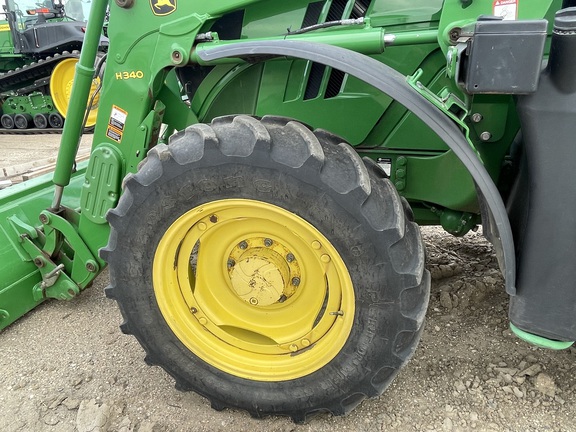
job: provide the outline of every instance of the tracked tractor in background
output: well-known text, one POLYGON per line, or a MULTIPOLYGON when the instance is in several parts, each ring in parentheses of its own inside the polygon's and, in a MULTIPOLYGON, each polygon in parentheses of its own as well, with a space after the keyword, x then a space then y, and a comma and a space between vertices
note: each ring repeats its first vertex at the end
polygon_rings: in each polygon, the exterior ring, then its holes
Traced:
POLYGON ((414 352, 422 332, 431 284, 418 224, 436 224, 458 237, 479 225, 494 247, 510 298, 510 328, 522 339, 554 350, 569 347, 576 338, 575 239, 576 185, 568 181, 576 165, 576 6, 572 0, 289 0, 115 0, 110 3, 108 31, 110 42, 89 162, 74 164, 109 2, 94 0, 77 69, 55 173, 0 192, 0 328, 5 327, 47 299, 73 300, 109 265, 110 284, 106 294, 117 301, 123 316, 122 331, 134 335, 146 351, 146 362, 165 368, 181 390, 193 390, 208 398, 214 408, 236 407, 256 416, 286 415, 299 422, 320 411, 346 415, 365 398, 381 394, 414 352))
MULTIPOLYGON (((2 113, 0 119, 0 133, 35 133, 61 131, 69 103, 75 68, 85 35, 86 23, 84 19, 88 17, 89 3, 85 3, 80 0, 68 0, 66 5, 57 0, 44 2, 6 0, 1 13, 5 21, 0 21, 0 98, 2 113)), ((91 107, 86 119, 86 127, 91 129, 95 125, 98 102, 97 90, 100 78, 96 76, 92 89, 91 107)), ((102 37, 99 46, 100 54, 97 61, 102 59, 108 44, 107 39, 102 37)))

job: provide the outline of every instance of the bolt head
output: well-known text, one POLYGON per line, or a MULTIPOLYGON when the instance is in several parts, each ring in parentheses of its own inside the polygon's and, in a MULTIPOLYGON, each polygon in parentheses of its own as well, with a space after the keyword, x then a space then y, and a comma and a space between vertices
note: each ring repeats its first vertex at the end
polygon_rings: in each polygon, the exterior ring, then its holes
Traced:
POLYGON ((478 113, 474 113, 473 115, 472 113, 471 120, 475 123, 479 123, 483 118, 482 114, 478 113))

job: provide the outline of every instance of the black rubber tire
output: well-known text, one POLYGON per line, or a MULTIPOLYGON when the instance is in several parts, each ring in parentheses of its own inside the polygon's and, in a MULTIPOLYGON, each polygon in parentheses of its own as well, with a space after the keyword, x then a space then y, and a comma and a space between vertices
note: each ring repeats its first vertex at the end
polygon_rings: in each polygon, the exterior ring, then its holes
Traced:
POLYGON ((288 415, 296 422, 304 422, 309 415, 322 411, 344 416, 366 398, 380 395, 415 351, 423 326, 430 291, 430 277, 424 266, 424 248, 417 225, 407 220, 401 199, 390 182, 372 162, 363 162, 349 145, 322 130, 312 131, 300 124, 285 118, 265 117, 260 120, 245 116, 215 118, 211 125, 194 125, 172 137, 169 145, 159 145, 152 149, 136 174, 125 178, 123 194, 117 207, 108 213, 112 233, 108 246, 101 250, 101 256, 109 263, 111 283, 105 293, 117 301, 125 320, 120 329, 137 338, 147 353, 146 360, 150 365, 159 365, 175 378, 177 389, 194 391, 208 398, 215 409, 230 407, 247 410, 252 416, 288 415), (200 359, 185 347, 166 324, 156 302, 152 281, 152 263, 157 245, 166 230, 180 215, 201 204, 226 198, 245 198, 267 202, 287 209, 311 223, 337 248, 348 269, 354 286, 356 311, 351 332, 342 350, 324 367, 306 376, 288 381, 262 382, 237 377, 216 369, 200 359), (230 184, 231 176, 253 179, 266 177, 272 187, 261 189, 254 180, 230 184), (202 190, 202 184, 211 184, 210 192, 202 190))
POLYGON ((14 114, 3 114, 0 119, 0 122, 3 128, 8 129, 12 129, 15 127, 14 118, 14 114))
POLYGON ((24 114, 16 114, 14 117, 14 122, 17 129, 28 129, 33 123, 33 119, 31 115, 26 113, 22 113, 24 114))
POLYGON ((48 122, 51 128, 62 128, 64 123, 64 118, 58 113, 51 113, 48 118, 48 122))
POLYGON ((39 129, 45 129, 49 127, 49 115, 46 113, 38 113, 33 117, 34 126, 39 129))

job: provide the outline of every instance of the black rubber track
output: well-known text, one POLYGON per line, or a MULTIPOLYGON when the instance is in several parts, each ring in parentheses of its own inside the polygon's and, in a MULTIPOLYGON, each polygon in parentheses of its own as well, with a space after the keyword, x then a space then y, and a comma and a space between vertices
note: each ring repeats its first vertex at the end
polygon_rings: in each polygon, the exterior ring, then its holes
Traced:
POLYGON ((362 161, 350 146, 323 130, 313 131, 299 123, 284 118, 268 117, 229 116, 216 119, 209 125, 194 125, 175 135, 168 146, 160 144, 151 150, 136 174, 126 176, 123 194, 117 207, 108 213, 112 233, 108 245, 100 254, 110 265, 111 282, 105 293, 117 301, 125 320, 120 329, 137 338, 147 353, 146 360, 150 365, 159 365, 175 378, 178 390, 193 390, 209 399, 214 409, 230 407, 247 410, 252 416, 288 415, 296 422, 303 422, 311 415, 322 411, 344 416, 366 398, 380 395, 415 351, 422 329, 429 296, 430 278, 424 267, 424 249, 417 225, 408 220, 401 198, 379 167, 370 161, 362 161), (200 360, 175 337, 160 313, 154 296, 151 267, 156 247, 167 228, 184 212, 205 203, 226 198, 246 198, 268 202, 294 212, 318 228, 338 250, 347 267, 354 285, 356 312, 351 333, 342 350, 326 366, 307 376, 284 382, 259 382, 232 376, 200 360), (272 192, 249 181, 264 176, 274 185, 272 192), (249 179, 236 187, 225 181, 231 177, 249 179), (203 189, 203 184, 211 184, 210 193, 203 189))

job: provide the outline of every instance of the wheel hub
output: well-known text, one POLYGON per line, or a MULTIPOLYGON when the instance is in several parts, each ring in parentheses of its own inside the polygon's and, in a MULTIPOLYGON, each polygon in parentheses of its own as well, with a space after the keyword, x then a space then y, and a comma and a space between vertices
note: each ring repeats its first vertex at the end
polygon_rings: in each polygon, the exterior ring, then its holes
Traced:
POLYGON ((281 243, 268 238, 257 237, 244 240, 234 247, 228 259, 228 270, 232 287, 236 295, 249 304, 261 307, 284 302, 293 295, 301 280, 300 267, 294 255, 281 243))

